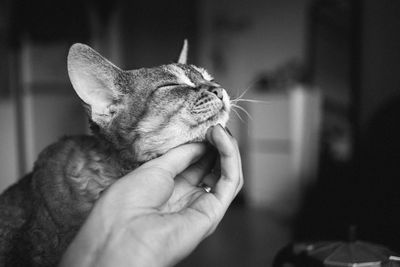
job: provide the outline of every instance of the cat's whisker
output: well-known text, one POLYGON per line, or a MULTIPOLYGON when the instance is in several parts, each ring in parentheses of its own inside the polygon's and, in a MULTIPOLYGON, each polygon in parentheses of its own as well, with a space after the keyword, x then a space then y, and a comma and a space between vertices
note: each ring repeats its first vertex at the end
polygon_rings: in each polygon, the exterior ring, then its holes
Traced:
POLYGON ((235 100, 231 100, 231 102, 235 103, 242 102, 246 102, 257 103, 266 104, 270 102, 266 101, 258 100, 250 99, 233 99, 235 100))
POLYGON ((239 102, 243 102, 260 103, 264 103, 262 104, 269 103, 266 101, 250 99, 243 98, 244 95, 252 88, 253 84, 252 84, 244 90, 241 94, 233 99, 232 99, 229 101, 233 104, 235 104, 239 102))
POLYGON ((232 104, 232 107, 236 108, 240 110, 246 114, 249 118, 249 119, 253 120, 253 119, 252 117, 246 109, 238 105, 234 104, 232 104))
POLYGON ((244 121, 238 112, 234 109, 231 110, 237 115, 240 120, 240 121, 244 123, 244 121))
POLYGON ((240 99, 251 89, 253 85, 251 85, 245 89, 239 96, 232 100, 230 101, 236 101, 234 100, 240 99))
POLYGON ((231 100, 232 101, 234 101, 243 97, 253 86, 253 84, 250 85, 238 96, 231 100))

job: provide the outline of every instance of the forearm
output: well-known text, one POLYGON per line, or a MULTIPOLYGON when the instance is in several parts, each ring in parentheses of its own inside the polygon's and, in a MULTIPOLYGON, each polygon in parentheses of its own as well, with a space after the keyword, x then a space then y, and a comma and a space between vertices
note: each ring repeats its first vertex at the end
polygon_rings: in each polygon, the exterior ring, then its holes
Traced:
POLYGON ((99 252, 106 242, 108 233, 100 229, 96 229, 98 224, 92 224, 92 213, 85 223, 77 234, 65 253, 64 254, 60 263, 58 267, 67 267, 71 266, 82 267, 88 267, 95 266, 96 259, 98 256, 99 252))

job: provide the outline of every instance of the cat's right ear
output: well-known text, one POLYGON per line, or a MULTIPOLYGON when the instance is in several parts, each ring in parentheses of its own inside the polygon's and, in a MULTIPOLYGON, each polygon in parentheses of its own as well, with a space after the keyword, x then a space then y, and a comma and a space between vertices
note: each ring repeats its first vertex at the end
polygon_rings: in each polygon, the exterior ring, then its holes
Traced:
POLYGON ((77 94, 86 104, 90 106, 92 120, 97 122, 110 120, 115 110, 115 103, 118 98, 118 92, 115 81, 122 71, 87 45, 77 43, 73 45, 69 50, 68 59, 68 73, 72 84, 77 94))
POLYGON ((184 41, 182 49, 180 53, 179 60, 178 58, 178 63, 183 64, 187 64, 188 50, 188 40, 186 39, 184 39, 184 41))

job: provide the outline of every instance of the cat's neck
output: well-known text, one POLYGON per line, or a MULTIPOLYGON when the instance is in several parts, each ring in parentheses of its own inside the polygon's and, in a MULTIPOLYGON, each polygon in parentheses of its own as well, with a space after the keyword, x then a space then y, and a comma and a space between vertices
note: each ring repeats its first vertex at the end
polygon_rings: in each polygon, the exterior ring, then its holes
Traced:
POLYGON ((95 138, 98 145, 98 151, 111 161, 115 162, 120 169, 119 171, 124 175, 132 171, 141 165, 142 163, 138 162, 134 160, 134 155, 131 155, 127 150, 121 149, 116 148, 114 144, 101 136, 94 134, 93 137, 95 138))

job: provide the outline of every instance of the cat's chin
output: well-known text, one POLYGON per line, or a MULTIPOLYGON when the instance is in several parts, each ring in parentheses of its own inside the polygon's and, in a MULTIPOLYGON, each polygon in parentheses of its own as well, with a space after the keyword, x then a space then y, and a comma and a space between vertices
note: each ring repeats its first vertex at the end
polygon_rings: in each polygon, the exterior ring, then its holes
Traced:
POLYGON ((208 121, 199 126, 198 133, 190 142, 203 142, 207 141, 206 138, 206 134, 209 128, 212 127, 216 126, 219 124, 223 127, 225 128, 229 118, 229 113, 225 111, 221 112, 218 117, 211 119, 208 121))
POLYGON ((225 128, 229 118, 229 110, 221 109, 217 114, 211 117, 195 126, 184 125, 178 126, 176 125, 163 128, 161 131, 153 132, 146 132, 146 138, 136 140, 134 147, 135 154, 137 162, 142 163, 160 156, 166 153, 171 149, 184 144, 198 142, 207 142, 206 138, 206 134, 209 128, 219 124, 225 128))

